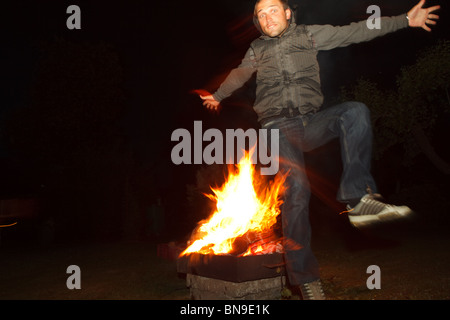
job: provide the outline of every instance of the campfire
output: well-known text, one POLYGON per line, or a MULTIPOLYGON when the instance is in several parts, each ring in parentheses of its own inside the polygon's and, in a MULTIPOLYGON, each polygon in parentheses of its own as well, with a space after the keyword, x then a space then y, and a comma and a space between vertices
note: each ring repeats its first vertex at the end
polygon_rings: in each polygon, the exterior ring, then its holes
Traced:
POLYGON ((205 195, 216 203, 216 210, 209 218, 201 222, 193 233, 187 249, 182 252, 180 256, 196 253, 207 255, 230 255, 241 256, 258 255, 274 253, 281 253, 283 249, 282 238, 273 231, 276 224, 282 202, 281 197, 284 190, 285 175, 278 175, 272 180, 268 182, 262 177, 255 174, 254 166, 251 161, 250 153, 247 152, 236 167, 229 174, 224 184, 218 188, 211 188, 213 193, 205 195))
POLYGON ((229 173, 223 185, 217 188, 211 188, 212 193, 205 195, 216 203, 214 213, 207 219, 200 222, 198 227, 194 231, 186 249, 182 252, 177 260, 177 271, 186 275, 186 283, 189 288, 193 299, 279 299, 285 282, 285 275, 283 254, 284 250, 301 247, 285 239, 275 231, 280 214, 281 198, 285 189, 284 183, 287 175, 278 175, 270 180, 255 173, 255 167, 251 162, 251 153, 246 153, 237 166, 230 168, 229 173))

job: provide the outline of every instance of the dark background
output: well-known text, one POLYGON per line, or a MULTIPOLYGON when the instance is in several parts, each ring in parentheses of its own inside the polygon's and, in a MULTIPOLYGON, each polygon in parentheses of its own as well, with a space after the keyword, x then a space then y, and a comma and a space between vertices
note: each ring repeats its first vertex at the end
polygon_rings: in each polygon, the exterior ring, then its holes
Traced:
MULTIPOLYGON (((18 222, 16 226, 1 229, 3 245, 25 244, 34 245, 38 242, 56 242, 153 237, 176 239, 184 237, 205 214, 204 202, 194 199, 199 165, 173 165, 169 155, 175 143, 171 141, 171 132, 180 127, 193 132, 193 120, 203 120, 203 128, 241 128, 258 127, 251 105, 254 87, 251 82, 227 101, 220 115, 205 111, 198 97, 191 91, 200 88, 214 92, 231 68, 238 65, 250 43, 258 34, 252 23, 253 0, 200 1, 76 1, 8 1, 1 6, 1 29, 0 192, 3 200, 19 199, 19 210, 3 211, 2 224, 18 222), (68 30, 66 7, 76 3, 81 9, 81 30, 68 30), (160 198, 165 219, 154 230, 148 216, 160 198)), ((419 29, 402 30, 371 42, 319 53, 323 91, 326 98, 325 107, 337 101, 341 87, 350 85, 363 76, 389 88, 394 86, 401 67, 414 63, 419 52, 443 39, 448 39, 449 21, 445 2, 428 1, 427 6, 441 4, 441 19, 431 34, 419 29)), ((383 15, 395 15, 407 12, 417 1, 359 1, 305 0, 289 2, 297 9, 297 23, 342 25, 367 18, 366 10, 369 5, 378 4, 383 15)), ((340 210, 333 197, 341 168, 337 145, 331 144, 309 156, 319 182, 315 189, 316 211, 340 210)), ((413 167, 394 166, 403 172, 390 182, 390 176, 377 171, 376 177, 385 196, 395 198, 399 184, 414 186, 420 191, 433 185, 447 185, 448 177, 441 174, 424 158, 419 158, 413 167)), ((448 126, 441 126, 435 145, 442 146, 447 138, 448 126)), ((390 168, 395 159, 380 159, 375 168, 390 168)), ((418 201, 423 206, 436 199, 425 196, 418 201)), ((448 150, 439 149, 440 155, 450 161, 448 150)))

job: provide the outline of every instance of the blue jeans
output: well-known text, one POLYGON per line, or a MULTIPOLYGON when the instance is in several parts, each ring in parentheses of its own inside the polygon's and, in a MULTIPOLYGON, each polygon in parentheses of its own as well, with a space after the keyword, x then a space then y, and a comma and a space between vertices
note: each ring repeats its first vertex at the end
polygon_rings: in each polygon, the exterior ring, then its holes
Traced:
POLYGON ((376 193, 376 185, 370 172, 372 143, 372 133, 369 110, 364 104, 356 102, 347 102, 325 109, 317 113, 304 116, 272 118, 260 121, 263 129, 279 129, 279 140, 280 172, 289 172, 286 182, 287 189, 282 208, 282 226, 284 238, 301 245, 301 249, 290 250, 287 242, 285 252, 286 267, 289 281, 292 285, 298 285, 319 279, 319 265, 310 247, 311 232, 309 213, 310 188, 305 169, 303 152, 308 152, 336 138, 340 138, 341 154, 343 169, 337 196, 337 200, 344 203, 348 200, 359 198, 365 195, 368 186, 376 193))

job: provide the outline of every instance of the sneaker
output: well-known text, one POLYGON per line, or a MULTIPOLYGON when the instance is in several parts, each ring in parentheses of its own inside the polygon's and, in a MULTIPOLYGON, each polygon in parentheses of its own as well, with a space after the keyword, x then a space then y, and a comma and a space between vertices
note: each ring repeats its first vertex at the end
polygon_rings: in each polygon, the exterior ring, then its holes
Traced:
POLYGON ((303 300, 325 300, 326 298, 323 290, 322 285, 320 280, 315 280, 315 281, 303 284, 299 286, 302 296, 303 300))
POLYGON ((350 223, 357 228, 364 227, 382 222, 392 221, 402 219, 410 216, 413 212, 408 206, 398 206, 387 204, 381 201, 380 202, 381 196, 376 194, 366 194, 354 208, 347 206, 350 223))

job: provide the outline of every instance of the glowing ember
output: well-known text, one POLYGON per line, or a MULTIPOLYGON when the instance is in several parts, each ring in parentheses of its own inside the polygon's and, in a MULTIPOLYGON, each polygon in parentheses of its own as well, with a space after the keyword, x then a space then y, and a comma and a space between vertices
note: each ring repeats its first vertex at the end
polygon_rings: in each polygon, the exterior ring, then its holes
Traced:
POLYGON ((281 240, 275 238, 272 228, 277 221, 277 217, 280 213, 280 207, 282 203, 280 196, 284 190, 283 185, 286 175, 277 175, 273 181, 266 185, 262 178, 254 174, 254 166, 251 162, 250 156, 247 152, 245 156, 238 164, 236 172, 231 172, 223 186, 217 189, 211 188, 214 194, 207 196, 216 202, 216 211, 206 220, 201 223, 189 247, 181 255, 192 253, 211 254, 229 254, 236 251, 236 247, 243 243, 240 253, 246 255, 280 252, 281 246, 281 240))

